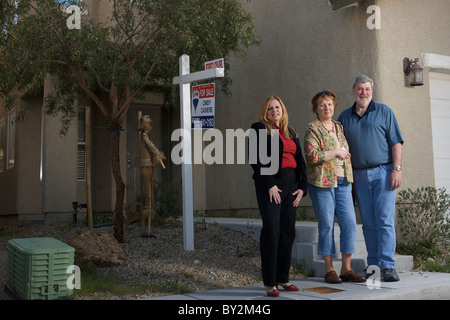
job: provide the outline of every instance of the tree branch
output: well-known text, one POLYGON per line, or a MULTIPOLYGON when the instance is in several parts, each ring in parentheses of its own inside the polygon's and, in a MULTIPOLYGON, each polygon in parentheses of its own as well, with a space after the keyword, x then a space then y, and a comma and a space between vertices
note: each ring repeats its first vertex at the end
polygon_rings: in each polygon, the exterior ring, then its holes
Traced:
POLYGON ((120 110, 118 112, 116 118, 116 120, 117 118, 119 123, 122 123, 130 107, 132 102, 137 95, 142 91, 150 76, 159 59, 163 53, 166 49, 166 46, 162 46, 159 51, 158 55, 148 70, 146 75, 142 81, 143 85, 132 94, 131 95, 129 91, 127 91, 127 99, 124 103, 120 110))
MULTIPOLYGON (((97 105, 109 123, 112 119, 105 106, 102 102, 92 90, 90 90, 86 84, 86 80, 82 64, 80 60, 76 58, 74 59, 77 64, 78 69, 72 64, 70 60, 67 56, 63 49, 58 50, 61 57, 64 61, 64 63, 59 62, 57 63, 63 64, 65 63, 78 84, 81 88, 97 105)), ((37 7, 30 3, 31 8, 35 10, 36 14, 41 17, 54 33, 68 52, 72 52, 72 48, 65 40, 64 36, 48 18, 39 11, 37 7)))

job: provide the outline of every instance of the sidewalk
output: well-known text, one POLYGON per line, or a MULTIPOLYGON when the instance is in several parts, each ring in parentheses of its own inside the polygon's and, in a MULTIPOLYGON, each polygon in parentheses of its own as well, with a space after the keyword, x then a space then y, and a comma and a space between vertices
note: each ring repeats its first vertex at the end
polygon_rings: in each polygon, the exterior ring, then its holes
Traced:
POLYGON ((205 292, 191 293, 161 297, 149 298, 144 300, 184 300, 188 301, 220 300, 224 301, 231 300, 268 300, 272 301, 283 300, 446 300, 450 299, 450 274, 438 273, 428 273, 408 272, 399 274, 400 278, 400 282, 378 282, 379 286, 377 289, 375 281, 371 280, 365 283, 353 283, 331 284, 326 283, 322 278, 312 278, 296 280, 291 280, 291 283, 297 286, 300 290, 296 292, 285 292, 280 288, 280 296, 276 298, 269 297, 265 294, 263 284, 205 292), (368 288, 372 285, 372 289, 368 288))
MULTIPOLYGON (((263 284, 232 288, 228 289, 152 298, 145 300, 188 300, 192 301, 217 300, 269 300, 273 301, 284 300, 436 300, 450 300, 450 273, 420 273, 396 269, 400 277, 400 282, 391 282, 377 281, 372 277, 365 283, 353 283, 331 284, 326 283, 322 277, 293 280, 290 281, 301 290, 295 292, 285 292, 280 287, 280 296, 276 298, 269 297, 265 294, 263 284)), ((261 221, 257 219, 211 218, 196 217, 196 222, 212 223, 251 235, 255 240, 259 240, 261 221)), ((297 237, 303 237, 317 228, 316 223, 308 222, 297 223, 297 237)))

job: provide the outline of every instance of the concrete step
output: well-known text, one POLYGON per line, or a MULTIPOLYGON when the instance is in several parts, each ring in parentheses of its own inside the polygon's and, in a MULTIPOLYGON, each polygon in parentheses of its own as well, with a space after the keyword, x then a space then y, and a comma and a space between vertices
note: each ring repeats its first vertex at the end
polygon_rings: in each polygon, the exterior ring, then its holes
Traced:
MULTIPOLYGON (((293 246, 292 259, 292 264, 296 265, 300 265, 308 271, 316 276, 321 277, 325 276, 325 264, 322 256, 317 254, 318 244, 318 233, 317 224, 314 225, 302 225, 300 229, 297 225, 297 235, 296 240, 293 246), (310 242, 303 242, 300 240, 314 240, 310 242), (315 228, 315 232, 311 227, 315 228)), ((357 271, 361 271, 367 267, 366 258, 368 257, 361 225, 357 225, 357 231, 355 245, 355 252, 352 256, 352 268, 357 271)), ((396 270, 402 272, 411 271, 413 268, 413 256, 404 256, 395 254, 394 259, 396 262, 396 270)), ((340 270, 342 263, 340 251, 340 243, 339 239, 340 235, 340 228, 336 223, 334 233, 334 237, 336 254, 333 255, 333 265, 336 270, 340 270)))
MULTIPOLYGON (((411 271, 413 267, 413 257, 411 256, 401 255, 395 254, 394 259, 396 262, 396 270, 398 273, 402 273, 411 271)), ((303 267, 311 273, 316 277, 324 277, 325 273, 325 264, 323 259, 316 259, 309 262, 310 268, 308 270, 306 266, 303 267)), ((365 257, 358 257, 352 256, 351 266, 355 271, 360 272, 364 270, 367 266, 365 257)), ((333 266, 338 275, 342 265, 342 258, 333 258, 333 266)))
MULTIPOLYGON (((229 228, 233 230, 243 232, 244 234, 248 234, 257 241, 259 242, 261 229, 262 229, 262 223, 260 219, 223 218, 206 218, 196 217, 196 222, 215 223, 223 227, 229 228)), ((318 242, 318 231, 317 222, 296 222, 296 238, 295 242, 318 242)), ((357 230, 356 241, 360 240, 364 241, 361 225, 357 225, 357 230)), ((335 241, 339 241, 340 229, 337 223, 334 231, 335 241)))
MULTIPOLYGON (((306 270, 311 271, 318 277, 323 277, 325 268, 323 258, 317 254, 318 236, 318 229, 317 222, 296 222, 296 237, 292 251, 292 265, 302 265, 306 270)), ((211 218, 195 217, 196 222, 211 223, 250 235, 254 239, 259 242, 262 225, 261 219, 220 218, 211 218)), ((367 266, 366 263, 367 254, 362 229, 362 225, 357 225, 357 231, 355 245, 355 253, 352 257, 352 267, 357 271, 361 271, 367 266)), ((397 264, 396 271, 403 272, 411 271, 413 267, 413 256, 407 256, 395 255, 394 258, 397 264)), ((341 267, 339 244, 340 229, 337 223, 334 225, 334 233, 335 245, 337 254, 333 258, 334 268, 339 271, 341 267)))
MULTIPOLYGON (((300 265, 311 274, 318 277, 323 277, 325 274, 325 264, 322 256, 318 255, 317 252, 318 243, 295 243, 293 248, 292 261, 292 265, 300 265)), ((362 240, 355 242, 355 254, 352 255, 352 261, 351 265, 353 269, 358 271, 363 270, 366 266, 366 260, 367 252, 365 248, 365 244, 362 240)), ((341 254, 339 253, 339 249, 337 246, 336 251, 337 253, 333 255, 333 265, 335 269, 339 271, 342 265, 341 254)))
MULTIPOLYGON (((293 246, 293 260, 297 257, 301 257, 304 259, 310 259, 312 260, 322 258, 318 253, 318 242, 309 242, 307 243, 295 242, 293 246)), ((355 251, 353 254, 354 257, 367 257, 367 252, 364 240, 356 240, 355 243, 355 251)), ((339 241, 335 241, 335 250, 336 252, 335 257, 340 257, 340 245, 339 241)))
MULTIPOLYGON (((324 277, 326 272, 325 271, 325 264, 323 260, 324 259, 320 260, 313 260, 312 263, 312 271, 314 276, 317 277, 324 277)), ((366 262, 365 258, 361 258, 361 257, 358 258, 352 257, 351 264, 352 269, 353 269, 358 272, 360 272, 366 268, 366 262)), ((333 266, 339 276, 342 264, 342 259, 338 258, 333 258, 333 266)))
MULTIPOLYGON (((318 229, 317 222, 298 222, 296 225, 296 242, 304 243, 307 242, 317 242, 319 234, 318 233, 318 229)), ((364 238, 362 230, 362 225, 358 224, 356 227, 357 232, 355 241, 364 241, 364 238)), ((339 241, 340 232, 340 228, 338 224, 335 224, 334 229, 334 237, 335 241, 339 241)))

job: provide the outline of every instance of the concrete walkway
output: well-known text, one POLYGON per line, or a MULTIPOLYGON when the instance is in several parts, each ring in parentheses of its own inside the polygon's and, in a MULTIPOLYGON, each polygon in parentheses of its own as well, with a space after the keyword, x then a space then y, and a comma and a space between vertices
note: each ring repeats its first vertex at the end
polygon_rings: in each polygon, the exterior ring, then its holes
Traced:
MULTIPOLYGON (((192 301, 219 300, 269 300, 273 301, 284 300, 438 300, 450 300, 450 273, 420 273, 396 269, 400 277, 400 282, 384 282, 372 277, 364 283, 327 284, 321 276, 312 278, 291 280, 300 290, 296 292, 285 292, 280 288, 280 296, 276 298, 269 297, 265 294, 263 284, 232 288, 228 289, 152 298, 145 300, 187 300, 192 301)), ((259 241, 261 219, 212 218, 205 218, 197 217, 196 222, 211 223, 245 233, 249 233, 255 240, 259 241)), ((297 227, 297 238, 303 237, 317 228, 316 224, 312 222, 298 222, 297 227)))
POLYGON ((400 278, 400 282, 378 282, 371 280, 364 283, 353 283, 331 284, 326 283, 322 278, 312 278, 296 280, 291 280, 291 283, 299 287, 300 291, 294 292, 285 292, 280 288, 280 296, 275 298, 269 297, 265 294, 263 284, 205 292, 191 293, 186 294, 152 298, 145 300, 170 300, 203 301, 207 300, 224 301, 238 300, 242 301, 261 300, 268 300, 272 301, 285 300, 396 300, 450 300, 450 274, 436 273, 425 273, 409 272, 399 274, 400 278))

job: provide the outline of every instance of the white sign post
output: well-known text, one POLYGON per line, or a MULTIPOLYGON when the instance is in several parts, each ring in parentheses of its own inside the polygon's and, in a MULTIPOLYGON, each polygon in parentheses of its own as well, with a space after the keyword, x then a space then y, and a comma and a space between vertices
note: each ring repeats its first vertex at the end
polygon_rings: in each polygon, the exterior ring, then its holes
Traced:
POLYGON ((185 136, 182 137, 183 154, 182 157, 182 189, 183 211, 183 229, 184 249, 187 251, 194 251, 194 232, 193 209, 193 190, 192 167, 192 152, 191 129, 191 83, 203 80, 224 77, 224 68, 214 68, 194 73, 190 73, 190 59, 188 55, 182 55, 179 60, 180 70, 180 76, 173 78, 173 85, 180 85, 180 102, 181 128, 185 136))

